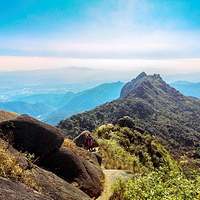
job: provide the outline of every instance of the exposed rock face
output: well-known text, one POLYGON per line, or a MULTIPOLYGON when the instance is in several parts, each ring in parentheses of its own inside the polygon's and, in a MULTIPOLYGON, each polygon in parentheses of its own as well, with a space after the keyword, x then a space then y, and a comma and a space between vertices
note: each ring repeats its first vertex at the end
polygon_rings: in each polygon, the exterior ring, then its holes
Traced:
MULTIPOLYGON (((59 129, 43 123, 26 115, 22 115, 14 119, 0 123, 0 127, 2 131, 1 138, 8 140, 12 145, 8 145, 8 143, 0 138, 1 142, 16 159, 20 164, 24 170, 29 170, 32 172, 31 176, 42 190, 42 194, 41 195, 37 193, 32 189, 28 190, 25 185, 21 184, 17 185, 19 183, 5 182, 10 184, 5 185, 6 191, 12 186, 14 191, 10 190, 13 197, 9 199, 46 199, 63 200, 69 199, 78 200, 87 200, 92 199, 89 197, 97 197, 100 195, 103 188, 100 180, 104 178, 104 175, 99 165, 100 158, 90 152, 85 151, 85 150, 75 146, 77 148, 72 150, 71 148, 61 147, 64 140, 63 136, 59 129), (49 172, 33 164, 21 153, 12 147, 14 147, 23 151, 28 151, 28 153, 33 153, 41 158, 37 163, 39 166, 46 167, 53 172, 49 172), (19 190, 18 194, 19 198, 14 195, 15 190, 19 190), (28 195, 24 195, 25 192, 30 194, 30 198, 28 195), (82 155, 79 154, 82 150, 82 155)), ((0 190, 3 200, 7 193, 0 190)))
POLYGON ((61 146, 64 140, 64 138, 60 130, 54 127, 47 124, 41 122, 27 115, 22 115, 14 119, 6 121, 0 123, 0 127, 2 130, 3 134, 7 137, 9 141, 13 146, 16 149, 20 151, 27 151, 30 153, 34 153, 36 156, 43 157, 59 149, 61 146))
POLYGON ((132 128, 136 125, 135 124, 132 118, 128 116, 124 116, 124 117, 119 119, 118 122, 118 124, 122 127, 127 127, 132 128))
POLYGON ((47 171, 36 166, 30 171, 33 173, 33 178, 38 184, 38 186, 40 186, 43 194, 51 197, 52 199, 57 200, 89 200, 91 199, 89 196, 79 189, 70 185, 70 184, 62 179, 51 172, 47 171))
POLYGON ((84 131, 73 140, 76 145, 80 147, 83 145, 85 146, 85 134, 88 133, 89 133, 93 140, 94 144, 93 143, 94 147, 98 147, 99 145, 98 141, 94 136, 93 134, 88 131, 84 131))
POLYGON ((31 173, 30 176, 37 184, 41 189, 42 193, 43 194, 39 194, 25 185, 20 183, 14 183, 6 179, 0 179, 0 184, 2 183, 0 191, 0 199, 6 199, 5 196, 7 195, 6 191, 10 191, 9 199, 43 199, 64 200, 68 199, 75 200, 79 200, 81 199, 86 200, 90 200, 91 198, 86 194, 78 188, 71 185, 66 181, 62 179, 56 175, 33 164, 29 162, 27 158, 21 153, 16 150, 11 146, 5 142, 1 139, 0 138, 1 144, 5 145, 5 147, 11 155, 15 157, 16 161, 19 162, 21 167, 25 170, 29 169, 31 173), (30 194, 30 198, 26 195, 30 194), (10 197, 10 194, 14 196, 10 197), (19 191, 16 193, 16 190, 19 191), (17 193, 14 195, 13 194, 17 193))
POLYGON ((101 166, 102 161, 102 157, 100 153, 96 151, 95 152, 93 151, 94 152, 86 151, 85 149, 78 147, 78 149, 77 149, 79 153, 78 152, 79 156, 80 156, 84 158, 84 157, 88 157, 87 159, 87 161, 89 157, 91 163, 94 163, 92 164, 99 166, 97 167, 101 166))
POLYGON ((101 167, 102 161, 102 156, 99 154, 101 153, 95 152, 93 153, 92 153, 96 158, 98 162, 98 163, 101 167))
POLYGON ((91 163, 80 157, 71 149, 66 147, 61 147, 60 150, 53 154, 49 157, 43 161, 42 165, 49 168, 50 170, 60 176, 66 180, 71 183, 77 184, 79 188, 91 197, 98 197, 101 193, 103 188, 98 173, 103 171, 98 167, 101 171, 97 171, 96 166, 91 163))
POLYGON ((147 76, 148 75, 144 72, 140 73, 135 79, 133 79, 129 82, 124 85, 121 90, 120 97, 120 98, 123 97, 128 93, 139 85, 139 84, 143 79, 143 78, 147 76))
POLYGON ((28 187, 23 184, 17 182, 13 182, 7 179, 0 177, 0 186, 1 184, 0 191, 0 199, 3 200, 20 200, 24 199, 33 200, 53 200, 53 198, 51 198, 42 194, 39 193, 28 187))

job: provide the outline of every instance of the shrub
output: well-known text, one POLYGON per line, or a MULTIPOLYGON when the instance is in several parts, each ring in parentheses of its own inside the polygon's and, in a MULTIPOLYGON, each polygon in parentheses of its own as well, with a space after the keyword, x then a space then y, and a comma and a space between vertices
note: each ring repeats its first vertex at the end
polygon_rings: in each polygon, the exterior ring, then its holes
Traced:
POLYGON ((99 139, 99 145, 100 143, 99 151, 101 152, 103 159, 103 164, 106 169, 122 169, 131 170, 135 172, 141 172, 146 170, 144 168, 139 161, 139 158, 129 153, 122 147, 119 144, 116 140, 109 140, 99 139))
POLYGON ((124 181, 120 180, 113 186, 114 192, 112 199, 129 200, 134 200, 141 199, 139 200, 153 199, 157 200, 158 199, 168 200, 175 199, 179 200, 184 199, 191 200, 200 199, 200 176, 197 176, 195 180, 190 180, 186 179, 180 171, 172 170, 168 168, 161 168, 158 170, 152 172, 145 176, 139 175, 135 176, 128 181, 124 181))
POLYGON ((25 184, 30 187, 38 191, 41 191, 41 189, 34 180, 30 177, 31 173, 29 170, 26 170, 22 168, 22 167, 15 157, 11 155, 9 151, 8 151, 5 143, 1 141, 0 142, 0 176, 9 179, 13 181, 18 181, 25 184))

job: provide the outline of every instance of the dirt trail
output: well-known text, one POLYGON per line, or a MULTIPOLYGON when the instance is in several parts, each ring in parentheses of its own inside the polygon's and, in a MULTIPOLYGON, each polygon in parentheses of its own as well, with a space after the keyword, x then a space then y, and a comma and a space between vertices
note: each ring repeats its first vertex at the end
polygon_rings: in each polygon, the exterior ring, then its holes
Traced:
POLYGON ((103 170, 103 171, 105 175, 104 191, 102 192, 101 196, 96 199, 99 200, 109 200, 109 199, 112 195, 113 194, 111 188, 112 185, 115 181, 116 183, 117 178, 129 179, 131 176, 127 171, 119 170, 103 170))

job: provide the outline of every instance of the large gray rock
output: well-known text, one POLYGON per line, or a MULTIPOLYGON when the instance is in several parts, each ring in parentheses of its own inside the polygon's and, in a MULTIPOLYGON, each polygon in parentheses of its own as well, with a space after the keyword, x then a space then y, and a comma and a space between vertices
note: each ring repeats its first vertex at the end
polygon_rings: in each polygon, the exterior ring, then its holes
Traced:
POLYGON ((134 128, 135 126, 135 124, 132 118, 128 116, 124 116, 124 117, 119 119, 118 122, 118 123, 121 127, 125 127, 134 128))
MULTIPOLYGON (((29 162, 29 161, 23 154, 16 150, 10 145, 1 139, 0 140, 0 144, 4 146, 7 150, 7 152, 12 155, 11 156, 15 157, 16 160, 24 170, 30 170, 30 174, 29 175, 37 184, 41 189, 43 195, 48 196, 53 199, 56 200, 64 200, 69 199, 78 200, 82 199, 83 200, 88 200, 92 199, 89 196, 79 189, 73 186, 72 186, 67 182, 51 172, 50 172, 39 167, 29 162)), ((9 183, 9 185, 14 185, 14 189, 16 184, 13 184, 8 181, 4 181, 5 183, 9 183)), ((0 189, 0 198, 2 194, 3 195, 4 195, 4 191, 3 193, 0 189)), ((22 184, 19 184, 19 191, 24 191, 20 189, 22 184)), ((22 197, 23 193, 18 196, 22 197)), ((25 184, 22 188, 26 188, 25 184)), ((32 197, 36 198, 35 196, 32 197)), ((35 193, 34 190, 33 193, 35 193)), ((28 199, 30 198, 25 198, 28 199)))
POLYGON ((42 194, 49 196, 53 199, 56 200, 80 200, 90 200, 91 198, 85 193, 76 187, 73 186, 53 173, 43 169, 36 166, 31 170, 31 171, 33 175, 32 176, 33 179, 37 182, 39 187, 41 187, 42 191, 42 194))
POLYGON ((77 155, 75 151, 71 149, 66 147, 61 147, 60 150, 50 156, 43 161, 42 165, 63 178, 69 182, 74 184, 88 195, 91 197, 98 197, 101 193, 103 189, 102 184, 100 178, 103 177, 103 173, 101 168, 96 165, 93 164, 81 157, 77 155))
POLYGON ((18 182, 13 182, 7 179, 0 177, 0 199, 3 200, 20 200, 24 199, 31 200, 53 200, 53 198, 46 196, 37 192, 23 184, 18 182))
POLYGON ((88 131, 84 131, 80 134, 73 140, 75 144, 79 147, 81 147, 83 144, 85 147, 85 134, 88 133, 89 133, 92 138, 94 142, 93 146, 96 147, 100 146, 99 145, 98 141, 94 136, 93 134, 88 131))
POLYGON ((0 127, 2 130, 4 138, 8 138, 7 139, 12 146, 16 149, 23 152, 27 151, 30 153, 34 153, 36 156, 41 158, 59 149, 61 146, 64 140, 64 138, 60 130, 50 125, 40 122, 40 121, 28 116, 29 115, 22 115, 14 119, 6 121, 0 123, 0 127))

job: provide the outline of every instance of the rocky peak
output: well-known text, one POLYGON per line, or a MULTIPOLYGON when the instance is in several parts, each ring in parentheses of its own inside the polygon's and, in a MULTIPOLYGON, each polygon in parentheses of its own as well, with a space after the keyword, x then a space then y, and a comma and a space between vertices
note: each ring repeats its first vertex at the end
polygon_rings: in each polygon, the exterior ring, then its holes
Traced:
POLYGON ((127 95, 136 96, 140 98, 145 99, 149 98, 149 95, 157 96, 158 95, 169 95, 169 94, 175 97, 179 96, 180 95, 182 96, 178 91, 171 87, 161 78, 159 74, 149 75, 147 77, 146 73, 143 72, 140 74, 134 79, 123 86, 120 97, 121 98, 127 95))
POLYGON ((121 90, 120 97, 120 98, 123 97, 129 92, 133 89, 137 87, 138 85, 147 75, 145 72, 140 73, 135 79, 133 79, 129 82, 124 85, 121 90))

